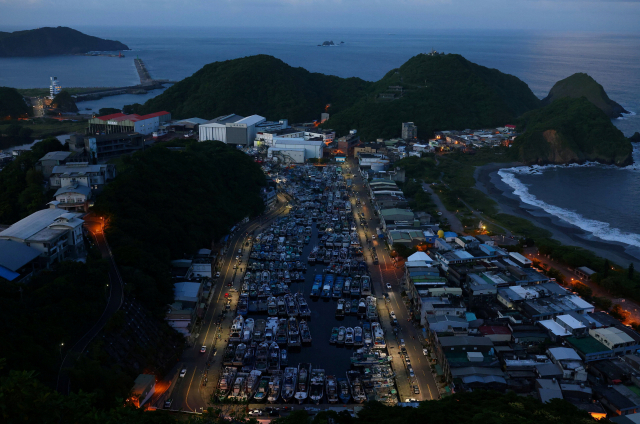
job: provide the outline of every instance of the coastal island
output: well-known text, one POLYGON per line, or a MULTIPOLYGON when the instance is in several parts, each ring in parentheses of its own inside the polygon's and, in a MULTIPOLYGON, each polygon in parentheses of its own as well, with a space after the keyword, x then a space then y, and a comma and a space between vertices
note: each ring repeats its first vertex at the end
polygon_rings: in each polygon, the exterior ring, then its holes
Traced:
POLYGON ((88 35, 68 27, 44 27, 36 29, 11 32, 0 32, 0 57, 33 57, 75 54, 83 54, 95 51, 118 51, 129 50, 128 46, 118 41, 108 40, 88 35))

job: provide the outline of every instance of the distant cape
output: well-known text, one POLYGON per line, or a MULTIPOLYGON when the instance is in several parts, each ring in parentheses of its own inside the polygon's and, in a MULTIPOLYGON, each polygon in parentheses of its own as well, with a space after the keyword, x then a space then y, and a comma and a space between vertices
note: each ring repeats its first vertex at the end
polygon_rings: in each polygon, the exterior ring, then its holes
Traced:
POLYGON ((37 29, 9 32, 0 32, 0 57, 30 57, 51 56, 71 54, 81 54, 93 51, 116 51, 129 50, 128 46, 118 41, 108 40, 88 35, 68 27, 45 27, 37 29))

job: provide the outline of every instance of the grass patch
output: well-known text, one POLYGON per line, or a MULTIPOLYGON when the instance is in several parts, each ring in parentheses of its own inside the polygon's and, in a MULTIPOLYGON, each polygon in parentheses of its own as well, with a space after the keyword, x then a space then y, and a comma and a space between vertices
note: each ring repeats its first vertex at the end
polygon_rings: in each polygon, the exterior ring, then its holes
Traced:
POLYGON ((4 133, 9 126, 9 125, 17 123, 24 128, 29 128, 33 130, 31 138, 36 139, 40 139, 48 137, 66 134, 74 132, 84 132, 87 126, 87 121, 81 120, 76 122, 70 121, 60 121, 46 118, 44 119, 34 119, 31 121, 2 121, 0 124, 0 133, 4 133))

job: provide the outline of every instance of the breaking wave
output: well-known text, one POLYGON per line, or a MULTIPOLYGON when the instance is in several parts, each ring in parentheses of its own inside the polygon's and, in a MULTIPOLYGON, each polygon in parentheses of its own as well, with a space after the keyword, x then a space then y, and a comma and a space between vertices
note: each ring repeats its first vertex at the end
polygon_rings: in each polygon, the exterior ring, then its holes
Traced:
POLYGON ((539 199, 534 195, 530 193, 526 185, 516 177, 520 174, 538 175, 546 170, 558 167, 609 167, 621 170, 634 171, 640 171, 640 149, 633 149, 634 164, 628 166, 623 168, 618 168, 612 165, 604 165, 593 162, 582 164, 537 166, 539 165, 500 169, 498 172, 502 181, 513 189, 513 194, 519 197, 523 203, 538 207, 542 209, 546 212, 567 222, 602 240, 617 242, 621 242, 633 246, 640 247, 640 234, 626 232, 612 226, 608 223, 600 221, 589 219, 574 211, 549 204, 539 199))

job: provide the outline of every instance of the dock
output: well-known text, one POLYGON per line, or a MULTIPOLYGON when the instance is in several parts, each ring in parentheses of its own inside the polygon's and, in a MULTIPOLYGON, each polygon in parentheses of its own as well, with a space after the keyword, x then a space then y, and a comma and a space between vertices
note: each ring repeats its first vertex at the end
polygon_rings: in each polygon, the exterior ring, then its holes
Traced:
POLYGON ((142 60, 142 59, 137 58, 133 60, 140 79, 140 84, 144 86, 147 85, 153 85, 154 81, 151 77, 142 60))
POLYGON ((145 94, 147 91, 156 89, 163 88, 165 84, 173 84, 177 82, 164 79, 152 79, 142 59, 135 57, 134 62, 140 80, 140 84, 132 86, 120 87, 115 87, 87 92, 73 96, 77 102, 89 100, 95 100, 104 97, 125 94, 145 94))

